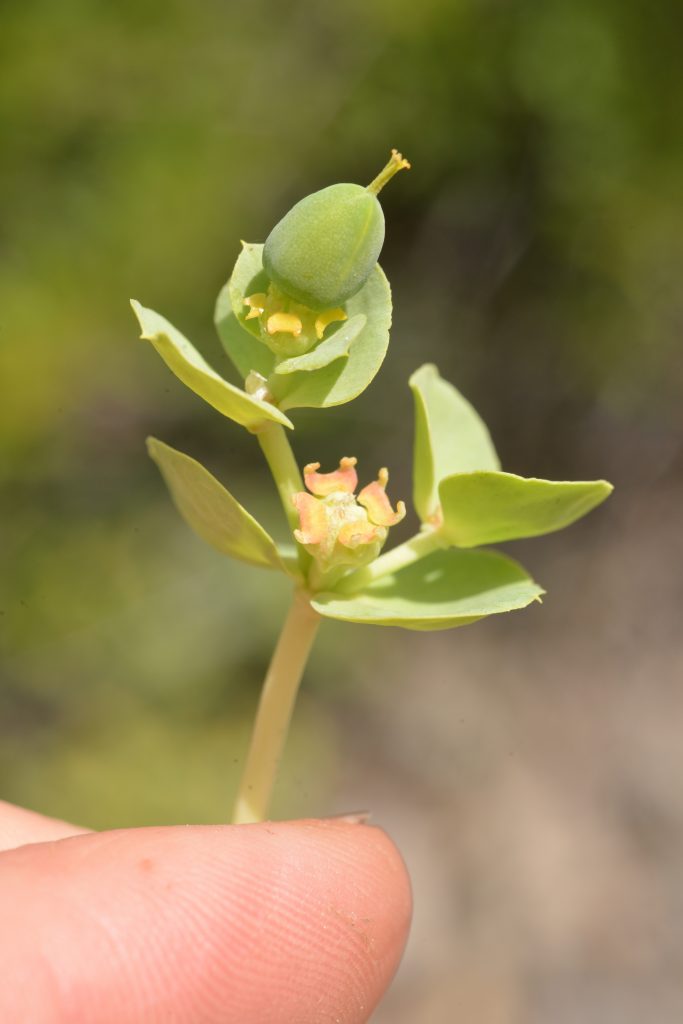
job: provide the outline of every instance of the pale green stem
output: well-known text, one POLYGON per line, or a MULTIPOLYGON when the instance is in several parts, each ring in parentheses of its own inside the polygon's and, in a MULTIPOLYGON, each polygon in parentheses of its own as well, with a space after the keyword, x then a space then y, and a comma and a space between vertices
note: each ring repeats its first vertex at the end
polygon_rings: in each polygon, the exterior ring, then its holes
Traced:
MULTIPOLYGON (((249 750, 236 801, 233 820, 237 824, 259 821, 267 817, 270 800, 298 689, 319 622, 320 617, 312 609, 307 595, 296 589, 291 608, 284 624, 263 685, 249 750)), ((290 530, 298 528, 298 515, 292 500, 294 494, 304 490, 303 480, 284 429, 277 423, 266 423, 256 435, 277 487, 290 530)), ((297 544, 299 566, 304 579, 310 563, 310 556, 297 544)))
POLYGON ((298 515, 292 501, 292 496, 297 492, 304 491, 304 484, 296 461, 284 429, 279 423, 268 422, 256 434, 258 440, 271 471, 290 527, 293 530, 299 527, 298 515))
POLYGON ((293 602, 284 624, 268 670, 261 695, 246 763, 238 792, 232 823, 243 824, 267 819, 270 801, 298 689, 321 617, 312 609, 307 593, 295 591, 293 602))
POLYGON ((433 551, 445 546, 444 541, 437 530, 425 527, 422 531, 390 551, 380 556, 367 566, 352 573, 335 586, 335 592, 346 595, 356 593, 382 577, 411 565, 433 551))
MULTIPOLYGON (((291 533, 299 527, 299 517, 292 500, 293 495, 304 490, 304 483, 285 430, 280 424, 269 422, 260 429, 256 435, 275 482, 291 533)), ((311 562, 310 555, 297 543, 297 556, 301 573, 305 579, 311 562)))

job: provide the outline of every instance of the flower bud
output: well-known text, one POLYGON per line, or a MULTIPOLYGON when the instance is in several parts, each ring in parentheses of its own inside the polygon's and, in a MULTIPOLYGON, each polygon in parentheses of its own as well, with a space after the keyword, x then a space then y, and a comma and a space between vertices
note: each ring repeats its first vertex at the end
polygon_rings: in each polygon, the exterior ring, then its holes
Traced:
POLYGON ((338 306, 359 291, 376 265, 384 240, 384 216, 376 194, 398 170, 411 165, 394 149, 391 160, 373 182, 366 188, 356 184, 344 183, 333 185, 307 196, 294 206, 272 230, 265 243, 263 254, 263 265, 271 279, 286 295, 312 309, 319 310, 338 306))

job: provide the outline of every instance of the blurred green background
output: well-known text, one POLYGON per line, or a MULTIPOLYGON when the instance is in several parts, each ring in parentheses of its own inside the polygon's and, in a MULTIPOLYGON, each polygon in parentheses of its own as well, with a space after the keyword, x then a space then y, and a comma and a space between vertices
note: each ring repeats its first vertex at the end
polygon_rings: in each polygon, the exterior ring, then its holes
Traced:
POLYGON ((260 681, 287 601, 287 587, 271 575, 223 561, 190 534, 173 509, 143 446, 149 432, 206 461, 244 503, 281 533, 280 515, 254 440, 181 387, 138 335, 127 301, 132 295, 170 318, 224 373, 231 373, 212 328, 212 306, 244 240, 260 241, 295 199, 338 180, 369 182, 396 145, 414 164, 382 194, 389 229, 382 261, 394 288, 395 322, 389 359, 371 388, 353 405, 295 417, 300 462, 359 455, 361 478, 389 465, 392 497, 409 496, 412 411, 405 379, 418 364, 433 360, 486 416, 507 469, 527 475, 612 479, 618 490, 607 506, 564 535, 509 547, 550 591, 543 607, 434 637, 329 624, 322 631, 297 711, 276 808, 277 815, 316 815, 370 806, 403 847, 416 886, 416 921, 405 965, 377 1022, 477 1020, 489 1024, 635 1024, 683 1020, 683 806, 681 585, 683 244, 683 8, 673 0, 421 0, 198 2, 5 0, 0 37, 0 773, 2 797, 94 827, 227 820, 260 681))

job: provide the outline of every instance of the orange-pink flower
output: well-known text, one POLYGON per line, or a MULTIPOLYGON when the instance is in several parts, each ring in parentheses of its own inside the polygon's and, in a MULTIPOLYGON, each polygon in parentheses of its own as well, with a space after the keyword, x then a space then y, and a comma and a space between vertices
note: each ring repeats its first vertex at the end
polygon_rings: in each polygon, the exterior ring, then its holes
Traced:
POLYGON ((295 537, 318 562, 323 570, 336 566, 357 566, 366 564, 377 556, 387 537, 388 529, 403 519, 406 513, 404 502, 398 502, 394 512, 386 494, 388 471, 384 468, 378 473, 378 479, 362 489, 356 499, 355 492, 357 485, 356 458, 341 458, 338 470, 328 473, 319 473, 320 463, 309 463, 304 469, 304 480, 309 492, 299 492, 293 495, 293 502, 299 514, 300 528, 294 531, 295 537))

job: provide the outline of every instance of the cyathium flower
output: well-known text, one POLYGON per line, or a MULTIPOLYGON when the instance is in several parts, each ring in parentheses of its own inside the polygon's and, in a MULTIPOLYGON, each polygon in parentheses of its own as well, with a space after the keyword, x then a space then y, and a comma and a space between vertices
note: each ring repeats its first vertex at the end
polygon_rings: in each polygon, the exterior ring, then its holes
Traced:
POLYGON ((355 458, 342 458, 338 469, 330 473, 318 473, 320 463, 309 463, 304 469, 304 480, 309 492, 297 492, 292 499, 300 518, 300 528, 294 531, 295 537, 314 558, 322 571, 345 566, 354 567, 365 565, 376 558, 386 540, 389 528, 402 520, 406 513, 405 504, 400 500, 394 512, 386 494, 388 469, 380 469, 377 479, 362 489, 356 498, 355 491, 358 483, 355 458))
POLYGON ((347 320, 347 314, 341 307, 331 308, 320 311, 315 311, 291 299, 271 284, 267 292, 252 294, 244 299, 244 303, 249 309, 245 320, 258 320, 260 338, 277 356, 289 358, 303 354, 317 345, 323 338, 326 328, 333 323, 347 320))

